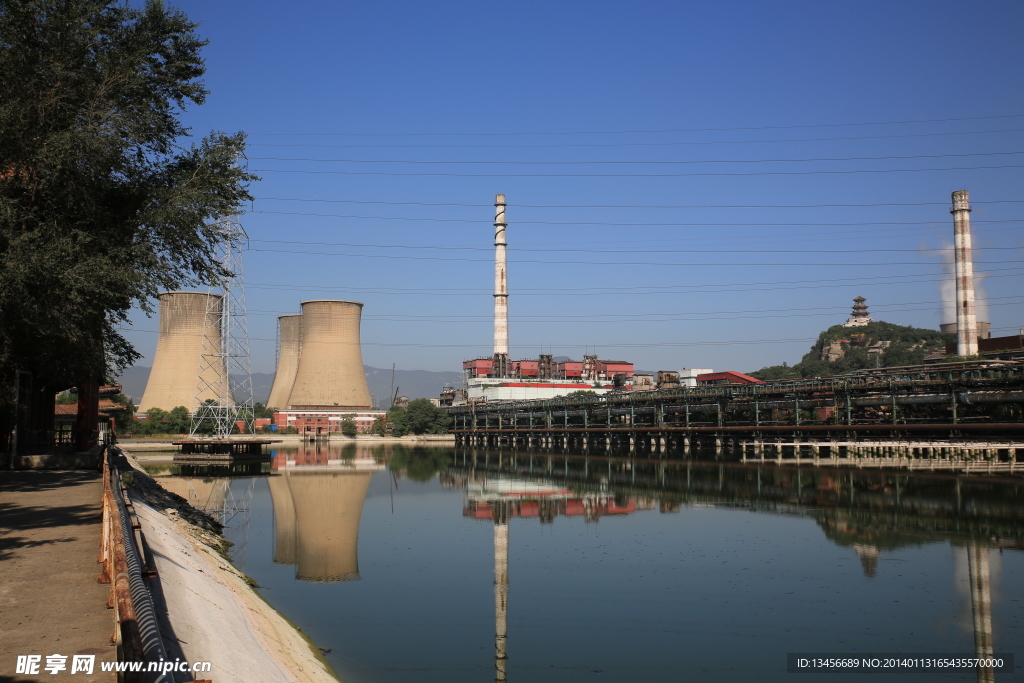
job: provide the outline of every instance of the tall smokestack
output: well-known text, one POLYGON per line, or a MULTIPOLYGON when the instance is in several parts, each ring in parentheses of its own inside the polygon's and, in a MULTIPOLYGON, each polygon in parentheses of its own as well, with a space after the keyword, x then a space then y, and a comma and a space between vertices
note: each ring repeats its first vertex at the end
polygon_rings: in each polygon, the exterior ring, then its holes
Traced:
POLYGON ((957 354, 961 356, 972 356, 978 353, 978 339, 975 310, 975 292, 974 288, 972 247, 971 243, 969 195, 967 190, 952 192, 953 207, 951 211, 954 217, 954 244, 955 266, 957 337, 957 354))
POLYGON ((506 258, 506 245, 505 194, 497 194, 495 200, 494 238, 495 250, 494 333, 494 363, 491 375, 504 378, 508 373, 508 300, 506 258))

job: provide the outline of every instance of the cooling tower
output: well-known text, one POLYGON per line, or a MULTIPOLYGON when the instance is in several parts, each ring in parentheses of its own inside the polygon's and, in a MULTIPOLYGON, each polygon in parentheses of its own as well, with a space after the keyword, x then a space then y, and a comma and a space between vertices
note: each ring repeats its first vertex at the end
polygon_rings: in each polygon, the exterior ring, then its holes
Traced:
POLYGON ((286 472, 283 476, 288 482, 294 508, 296 576, 299 580, 319 582, 359 580, 357 548, 360 518, 371 476, 370 472, 319 473, 286 472))
POLYGON ((275 533, 274 553, 273 561, 278 564, 293 565, 297 563, 296 552, 296 534, 295 511, 287 474, 269 477, 268 482, 273 505, 275 533))
POLYGON ((300 314, 278 316, 279 326, 279 345, 277 367, 273 385, 266 406, 283 409, 287 407, 299 362, 301 338, 302 318, 300 314))
POLYGON ((336 300, 313 300, 302 302, 301 351, 288 405, 291 409, 339 410, 359 410, 372 408, 372 400, 366 380, 360 350, 360 320, 362 303, 336 300))
MULTIPOLYGON (((146 388, 138 409, 141 414, 152 408, 167 410, 180 406, 186 407, 190 413, 195 411, 199 369, 203 353, 204 331, 209 327, 210 342, 213 347, 220 349, 223 296, 219 294, 180 291, 160 293, 159 298, 159 332, 157 346, 146 388)), ((219 377, 203 377, 213 386, 219 386, 224 380, 224 367, 219 365, 219 377)), ((200 402, 219 399, 214 389, 208 388, 200 397, 200 402)))

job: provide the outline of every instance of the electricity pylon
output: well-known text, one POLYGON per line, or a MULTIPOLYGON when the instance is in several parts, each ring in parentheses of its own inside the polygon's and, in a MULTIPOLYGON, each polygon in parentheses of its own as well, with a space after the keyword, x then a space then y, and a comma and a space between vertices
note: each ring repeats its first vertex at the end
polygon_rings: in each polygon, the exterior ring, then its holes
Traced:
POLYGON ((253 396, 246 312, 242 250, 248 236, 236 217, 232 216, 220 220, 214 225, 220 233, 219 254, 222 267, 231 274, 221 283, 222 298, 209 296, 198 375, 196 395, 193 404, 196 408, 192 416, 190 436, 195 436, 204 425, 213 424, 215 437, 225 438, 231 435, 236 421, 244 421, 247 433, 252 433, 253 417, 253 396))

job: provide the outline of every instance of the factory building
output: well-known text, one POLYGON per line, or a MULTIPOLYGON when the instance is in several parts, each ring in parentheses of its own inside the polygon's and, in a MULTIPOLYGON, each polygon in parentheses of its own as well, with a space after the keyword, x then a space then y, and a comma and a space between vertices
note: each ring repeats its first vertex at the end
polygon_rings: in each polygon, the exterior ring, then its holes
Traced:
POLYGON ((222 363, 217 363, 204 374, 204 392, 198 392, 200 369, 204 351, 204 337, 212 348, 219 348, 220 343, 223 296, 219 294, 185 291, 161 292, 158 297, 159 331, 156 350, 146 388, 137 410, 141 415, 153 408, 169 410, 182 405, 192 413, 206 399, 218 400, 214 387, 226 380, 226 370, 222 363))
POLYGON ((464 361, 463 368, 468 400, 522 400, 552 398, 585 389, 600 394, 631 388, 635 372, 633 364, 627 361, 601 360, 594 356, 586 356, 584 361, 554 361, 550 355, 541 355, 537 360, 527 359, 507 362, 508 372, 506 377, 496 377, 494 371, 494 362, 492 358, 480 358, 464 361))

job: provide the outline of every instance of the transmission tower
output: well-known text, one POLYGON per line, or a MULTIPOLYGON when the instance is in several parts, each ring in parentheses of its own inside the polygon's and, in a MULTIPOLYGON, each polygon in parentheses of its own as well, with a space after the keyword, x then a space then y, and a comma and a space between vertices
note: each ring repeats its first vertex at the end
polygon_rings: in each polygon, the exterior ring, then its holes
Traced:
POLYGON ((215 225, 220 233, 219 254, 222 267, 231 274, 220 286, 222 297, 210 296, 208 301, 194 406, 190 436, 195 436, 202 427, 213 424, 215 437, 226 438, 231 435, 236 421, 244 421, 247 433, 252 433, 253 416, 253 397, 244 287, 244 277, 242 251, 247 235, 238 220, 232 216, 218 221, 215 225))

